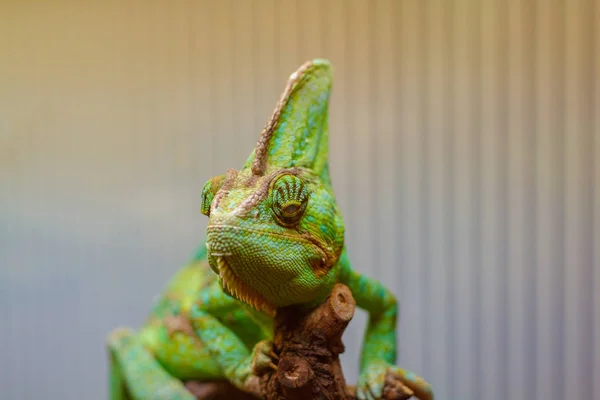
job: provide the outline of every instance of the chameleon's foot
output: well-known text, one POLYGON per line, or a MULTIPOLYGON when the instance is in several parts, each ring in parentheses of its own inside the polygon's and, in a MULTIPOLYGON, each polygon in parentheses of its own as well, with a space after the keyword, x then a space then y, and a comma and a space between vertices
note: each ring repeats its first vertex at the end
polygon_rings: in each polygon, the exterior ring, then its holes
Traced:
POLYGON ((251 362, 252 369, 255 375, 261 375, 270 369, 276 370, 278 369, 276 363, 279 358, 274 350, 274 345, 272 341, 268 340, 262 340, 255 345, 253 353, 252 364, 251 362))
POLYGON ((356 390, 356 395, 359 400, 373 400, 381 398, 387 385, 388 391, 402 398, 409 398, 413 395, 420 400, 433 400, 434 396, 430 385, 420 377, 411 372, 384 362, 373 362, 360 375, 356 390), (400 381, 395 384, 391 385, 394 381, 400 381))
POLYGON ((414 392, 409 387, 405 386, 403 382, 398 378, 400 377, 390 369, 386 374, 382 396, 385 399, 408 400, 414 396, 414 392))

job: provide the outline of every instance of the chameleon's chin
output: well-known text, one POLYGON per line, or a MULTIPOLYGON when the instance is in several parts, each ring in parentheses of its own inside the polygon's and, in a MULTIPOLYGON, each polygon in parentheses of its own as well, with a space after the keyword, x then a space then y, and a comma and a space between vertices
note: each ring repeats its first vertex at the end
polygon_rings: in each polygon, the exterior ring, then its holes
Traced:
POLYGON ((220 224, 207 226, 207 237, 208 260, 212 270, 221 277, 221 285, 225 292, 259 310, 272 313, 277 308, 310 303, 323 297, 331 288, 336 276, 330 272, 332 268, 322 268, 325 252, 306 238, 265 230, 220 224))
POLYGON ((270 315, 275 315, 276 307, 257 291, 244 283, 232 270, 223 256, 217 256, 217 271, 221 279, 221 283, 224 291, 239 300, 251 306, 257 310, 264 312, 270 315))

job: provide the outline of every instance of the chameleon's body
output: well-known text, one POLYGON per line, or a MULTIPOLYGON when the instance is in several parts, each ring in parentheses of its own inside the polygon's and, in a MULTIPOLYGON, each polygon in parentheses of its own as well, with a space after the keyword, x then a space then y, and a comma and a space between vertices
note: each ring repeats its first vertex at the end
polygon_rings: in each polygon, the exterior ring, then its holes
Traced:
POLYGON ((337 281, 350 287, 358 306, 367 310, 370 316, 363 347, 357 393, 363 399, 378 397, 382 389, 384 376, 388 368, 394 368, 406 383, 422 400, 434 398, 426 381, 395 366, 397 304, 393 295, 381 284, 352 270, 344 246, 344 224, 334 196, 329 175, 327 119, 332 76, 330 64, 325 59, 304 63, 291 77, 273 115, 262 132, 256 147, 240 171, 232 170, 207 182, 202 193, 202 213, 209 216, 206 245, 202 245, 195 257, 177 273, 155 305, 145 325, 137 334, 123 328, 115 331, 107 339, 111 357, 111 399, 119 400, 131 397, 137 400, 160 399, 194 399, 180 381, 186 379, 205 380, 226 379, 243 390, 257 393, 257 375, 261 370, 274 367, 275 356, 271 348, 272 320, 276 308, 291 305, 313 306, 322 301, 337 281))

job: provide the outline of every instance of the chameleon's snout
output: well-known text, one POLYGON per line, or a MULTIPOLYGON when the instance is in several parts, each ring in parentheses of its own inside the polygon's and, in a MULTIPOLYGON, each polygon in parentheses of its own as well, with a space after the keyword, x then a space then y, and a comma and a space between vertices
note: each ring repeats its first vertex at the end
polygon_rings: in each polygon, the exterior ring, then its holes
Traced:
POLYGON ((221 225, 209 226, 207 230, 207 245, 208 255, 214 257, 233 257, 239 254, 241 247, 243 247, 244 237, 245 236, 239 227, 235 226, 221 225))
MULTIPOLYGON (((212 270, 226 281, 228 277, 237 284, 243 284, 249 287, 242 292, 256 292, 261 294, 267 302, 277 307, 300 303, 317 295, 322 289, 323 280, 314 279, 313 264, 322 258, 321 252, 305 240, 299 240, 284 234, 261 229, 210 223, 207 229, 208 260, 212 270), (227 269, 222 268, 225 264, 227 269)), ((228 282, 222 282, 225 290, 228 282)))

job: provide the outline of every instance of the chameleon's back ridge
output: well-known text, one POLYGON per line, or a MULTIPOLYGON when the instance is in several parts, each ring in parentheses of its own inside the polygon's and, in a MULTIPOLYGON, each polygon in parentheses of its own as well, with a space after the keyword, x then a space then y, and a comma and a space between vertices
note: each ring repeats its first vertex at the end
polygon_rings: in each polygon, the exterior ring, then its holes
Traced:
POLYGON ((205 182, 200 201, 202 214, 208 217, 206 239, 193 259, 172 278, 154 306, 144 326, 137 332, 120 328, 109 335, 108 344, 111 356, 111 399, 195 399, 182 383, 185 379, 204 380, 225 379, 243 391, 259 395, 258 381, 261 371, 275 367, 272 339, 274 314, 278 308, 292 305, 309 308, 323 301, 336 283, 343 283, 351 290, 358 306, 368 311, 371 317, 364 339, 357 393, 360 399, 376 398, 381 394, 386 373, 391 368, 421 400, 433 398, 429 385, 416 375, 395 366, 397 303, 395 297, 380 283, 353 270, 344 243, 344 221, 334 195, 329 175, 328 152, 328 111, 334 70, 326 59, 316 59, 305 63, 291 75, 273 113, 260 134, 256 146, 240 170, 231 169, 205 182))

